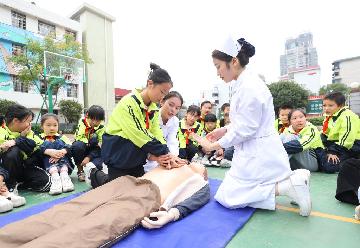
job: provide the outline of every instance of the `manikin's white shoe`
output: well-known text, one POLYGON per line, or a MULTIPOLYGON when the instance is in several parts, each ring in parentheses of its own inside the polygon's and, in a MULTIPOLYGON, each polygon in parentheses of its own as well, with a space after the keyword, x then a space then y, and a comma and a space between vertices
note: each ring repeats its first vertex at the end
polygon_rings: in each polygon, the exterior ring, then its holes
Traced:
POLYGON ((26 204, 26 201, 24 197, 18 195, 17 193, 13 192, 9 192, 7 196, 6 194, 6 198, 8 198, 12 203, 14 208, 15 207, 19 207, 26 204))
POLYGON ((62 184, 61 179, 59 173, 56 172, 51 175, 51 185, 49 193, 50 195, 54 195, 61 194, 62 192, 62 184))
POLYGON ((309 183, 310 173, 303 169, 295 170, 293 175, 289 178, 285 180, 278 183, 278 189, 279 195, 284 195, 289 197, 299 205, 300 211, 300 216, 309 216, 311 212, 312 204, 311 206, 311 201, 309 183))

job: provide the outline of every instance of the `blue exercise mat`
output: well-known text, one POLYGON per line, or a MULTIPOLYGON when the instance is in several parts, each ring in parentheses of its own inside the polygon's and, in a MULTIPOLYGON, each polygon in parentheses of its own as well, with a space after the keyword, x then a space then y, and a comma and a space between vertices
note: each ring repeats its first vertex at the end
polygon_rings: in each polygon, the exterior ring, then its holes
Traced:
MULTIPOLYGON (((214 200, 214 196, 221 182, 220 180, 210 179, 211 198, 210 202, 200 209, 194 212, 182 220, 171 223, 160 229, 152 230, 148 230, 141 227, 136 230, 127 237, 113 246, 116 247, 145 247, 149 248, 154 247, 199 247, 216 248, 225 246, 232 238, 244 225, 254 213, 255 209, 247 207, 247 208, 233 210, 225 208, 214 200)), ((34 206, 19 212, 11 213, 0 217, 0 227, 46 210, 52 206, 60 203, 68 201, 83 193, 79 193, 34 206)))

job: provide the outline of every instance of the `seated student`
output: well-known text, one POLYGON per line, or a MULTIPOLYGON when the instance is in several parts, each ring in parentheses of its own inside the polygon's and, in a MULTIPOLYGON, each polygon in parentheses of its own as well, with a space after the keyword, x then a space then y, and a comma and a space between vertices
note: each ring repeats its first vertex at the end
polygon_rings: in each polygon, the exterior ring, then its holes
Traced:
POLYGON ((230 122, 229 116, 230 110, 230 105, 229 103, 225 103, 221 106, 221 110, 223 114, 223 118, 222 119, 221 118, 219 123, 220 127, 224 127, 226 125, 230 122))
MULTIPOLYGON (((177 138, 177 134, 179 125, 179 120, 176 116, 180 109, 183 103, 183 98, 179 93, 175 91, 171 91, 160 101, 160 105, 161 105, 159 117, 160 127, 163 133, 164 138, 171 154, 175 156, 179 156, 179 142, 177 138)), ((149 171, 159 165, 157 161, 157 157, 151 155, 148 160, 144 167, 145 172, 149 171)))
POLYGON ((360 220, 360 163, 360 159, 350 158, 341 163, 340 170, 337 179, 337 186, 335 198, 339 201, 356 205, 355 212, 355 219, 360 220))
POLYGON ((339 92, 333 92, 325 96, 323 100, 323 108, 326 117, 324 121, 321 135, 322 141, 325 147, 325 152, 321 162, 322 167, 321 170, 327 173, 331 173, 338 172, 340 168, 340 163, 350 158, 358 158, 360 151, 360 124, 359 117, 345 106, 345 96, 339 92))
POLYGON ((301 169, 306 169, 312 172, 317 171, 319 167, 318 165, 318 161, 321 161, 321 157, 323 153, 323 145, 321 141, 320 133, 316 127, 311 123, 306 121, 306 116, 305 112, 301 109, 293 109, 289 114, 290 126, 281 134, 281 138, 283 142, 284 147, 289 156, 290 166, 292 170, 301 169))
POLYGON ((9 248, 22 246, 31 247, 84 247, 109 247, 123 238, 141 224, 146 228, 159 228, 168 223, 185 217, 194 211, 200 208, 210 200, 210 191, 205 168, 196 164, 192 164, 169 170, 161 166, 155 168, 141 177, 124 176, 117 178, 102 186, 88 192, 68 202, 60 204, 48 210, 19 222, 10 224, 0 229, 0 246, 9 248))
POLYGON ((31 122, 33 118, 33 112, 21 105, 15 104, 9 107, 5 115, 5 121, 0 128, 0 212, 8 211, 15 207, 19 207, 26 203, 25 198, 17 195, 17 187, 20 183, 22 187, 31 189, 37 191, 48 191, 51 184, 50 178, 48 174, 42 167, 41 155, 38 149, 42 141, 31 129, 31 122))
POLYGON ((192 139, 190 135, 192 133, 196 133, 201 136, 203 130, 200 125, 197 121, 200 115, 200 108, 195 105, 190 105, 187 110, 185 117, 180 121, 178 133, 179 147, 180 147, 179 152, 179 157, 186 160, 191 161, 195 154, 199 152, 199 148, 197 142, 192 139))
MULTIPOLYGON (((198 158, 201 159, 201 163, 205 165, 206 166, 226 167, 230 167, 231 161, 226 160, 224 157, 224 150, 222 149, 218 149, 217 151, 209 152, 201 151, 202 158, 198 158)), ((202 135, 204 137, 211 132, 216 129, 217 119, 215 115, 211 113, 210 113, 205 116, 204 120, 205 126, 202 135)))
POLYGON ((71 144, 70 140, 64 135, 59 135, 59 123, 57 115, 49 113, 41 116, 41 126, 44 132, 39 135, 44 141, 40 147, 41 153, 45 155, 43 159, 45 168, 51 176, 51 182, 52 182, 49 193, 51 195, 62 194, 60 193, 65 192, 74 191, 74 186, 69 176, 73 168, 71 161, 71 156, 70 152, 71 144))
POLYGON ((292 109, 292 107, 288 105, 282 105, 279 109, 278 114, 279 116, 280 117, 275 120, 275 128, 278 132, 280 134, 284 132, 286 128, 290 125, 288 117, 289 114, 292 109))
POLYGON ((97 168, 102 169, 101 149, 102 137, 105 131, 105 127, 102 123, 105 119, 105 112, 102 107, 97 105, 92 105, 88 110, 86 114, 85 118, 80 120, 75 134, 75 140, 71 148, 75 164, 77 165, 78 173, 78 181, 84 181, 85 179, 83 168, 87 163, 92 162, 97 168))

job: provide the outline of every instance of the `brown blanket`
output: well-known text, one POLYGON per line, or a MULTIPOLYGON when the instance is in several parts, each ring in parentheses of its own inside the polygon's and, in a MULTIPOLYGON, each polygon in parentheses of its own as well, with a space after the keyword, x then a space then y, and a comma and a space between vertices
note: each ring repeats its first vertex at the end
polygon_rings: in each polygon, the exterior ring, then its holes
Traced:
POLYGON ((157 186, 150 181, 145 179, 139 179, 129 176, 123 176, 95 189, 88 192, 68 202, 57 205, 46 211, 23 220, 6 226, 0 230, 0 247, 8 248, 15 247, 63 247, 67 248, 96 247, 106 244, 119 239, 137 226, 144 216, 148 216, 151 212, 158 210, 160 206, 160 192, 157 186))

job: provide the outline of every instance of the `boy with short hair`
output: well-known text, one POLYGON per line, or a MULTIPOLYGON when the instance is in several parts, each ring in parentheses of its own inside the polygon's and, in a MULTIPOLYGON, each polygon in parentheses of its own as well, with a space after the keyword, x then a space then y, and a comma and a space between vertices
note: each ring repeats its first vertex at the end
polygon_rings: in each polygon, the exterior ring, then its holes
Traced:
POLYGON ((288 117, 289 114, 293 108, 292 106, 288 105, 283 105, 279 107, 279 111, 278 113, 279 119, 278 117, 275 121, 275 128, 279 134, 283 133, 285 130, 285 129, 289 127, 290 123, 288 117))
POLYGON ((201 126, 197 121, 200 116, 201 112, 199 107, 195 105, 190 105, 187 110, 185 117, 181 120, 179 124, 178 137, 180 149, 179 150, 179 157, 183 159, 188 159, 186 160, 191 161, 192 159, 199 150, 197 142, 191 138, 191 133, 195 133, 201 135, 203 130, 201 126))
POLYGON ((340 163, 350 158, 358 158, 360 151, 360 124, 359 117, 345 106, 345 96, 339 92, 333 92, 325 96, 323 100, 323 108, 326 118, 324 119, 321 137, 325 148, 325 152, 322 159, 322 170, 327 173, 331 173, 338 172, 340 168, 340 163))
POLYGON ((78 177, 79 181, 85 181, 85 176, 83 168, 87 163, 92 162, 97 168, 102 169, 101 149, 102 137, 105 131, 105 127, 102 123, 105 119, 105 113, 104 109, 100 106, 96 105, 92 105, 88 110, 85 117, 80 120, 75 135, 75 140, 71 148, 74 160, 77 166, 78 170, 78 177))

